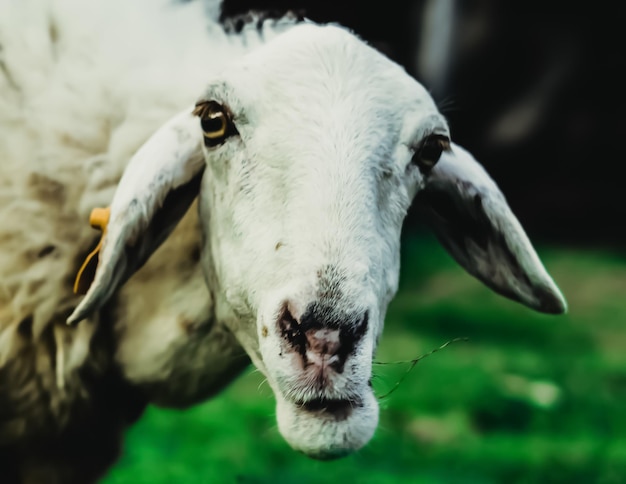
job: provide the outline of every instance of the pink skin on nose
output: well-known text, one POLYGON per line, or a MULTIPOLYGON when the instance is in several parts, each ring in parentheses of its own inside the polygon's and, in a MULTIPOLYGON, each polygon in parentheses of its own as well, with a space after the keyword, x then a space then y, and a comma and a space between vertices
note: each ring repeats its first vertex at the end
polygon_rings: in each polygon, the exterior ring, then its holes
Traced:
POLYGON ((306 336, 308 343, 306 351, 306 358, 308 363, 320 366, 323 368, 339 362, 340 360, 338 353, 340 346, 339 330, 323 328, 321 329, 313 329, 306 332, 306 336))

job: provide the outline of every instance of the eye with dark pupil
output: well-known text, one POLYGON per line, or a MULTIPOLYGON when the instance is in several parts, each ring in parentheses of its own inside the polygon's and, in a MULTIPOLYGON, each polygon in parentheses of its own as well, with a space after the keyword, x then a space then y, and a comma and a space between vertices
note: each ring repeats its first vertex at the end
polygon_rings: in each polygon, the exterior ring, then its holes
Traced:
POLYGON ((224 115, 212 118, 206 118, 201 120, 201 125, 203 132, 208 133, 220 132, 224 129, 224 125, 225 121, 223 116, 224 115))
POLYGON ((433 135, 425 139, 425 140, 414 156, 414 162, 423 170, 430 170, 439 160, 443 151, 449 149, 449 142, 447 138, 442 136, 433 135))
POLYGON ((230 136, 237 133, 237 131, 233 124, 227 111, 221 104, 211 100, 199 102, 194 109, 193 114, 200 117, 200 123, 203 134, 205 147, 214 147, 220 145, 230 136))
POLYGON ((433 164, 438 161, 441 155, 443 148, 439 140, 428 139, 425 144, 421 149, 420 158, 425 162, 431 163, 433 164))

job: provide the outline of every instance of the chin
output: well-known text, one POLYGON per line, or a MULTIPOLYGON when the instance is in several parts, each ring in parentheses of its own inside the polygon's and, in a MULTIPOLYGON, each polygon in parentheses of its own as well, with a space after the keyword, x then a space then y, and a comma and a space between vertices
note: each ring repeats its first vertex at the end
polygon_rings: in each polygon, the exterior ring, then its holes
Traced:
POLYGON ((372 438, 377 427, 379 415, 379 406, 373 394, 370 389, 363 397, 347 399, 314 399, 303 402, 292 402, 287 400, 281 395, 277 395, 277 419, 279 429, 282 435, 292 448, 303 453, 309 457, 320 460, 328 460, 335 459, 349 455, 365 446, 372 438))

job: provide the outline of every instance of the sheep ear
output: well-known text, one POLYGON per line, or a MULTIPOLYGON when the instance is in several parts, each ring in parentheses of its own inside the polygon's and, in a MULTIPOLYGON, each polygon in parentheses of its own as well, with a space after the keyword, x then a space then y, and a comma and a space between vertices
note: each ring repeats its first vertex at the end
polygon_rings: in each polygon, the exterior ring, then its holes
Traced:
POLYGON ((123 174, 111 203, 109 219, 103 234, 102 244, 94 280, 84 298, 67 320, 68 324, 77 323, 102 307, 116 290, 136 271, 140 268, 172 231, 198 194, 203 171, 205 166, 200 144, 202 138, 198 120, 191 109, 174 117, 159 129, 137 152, 130 161, 123 174))
POLYGON ((443 153, 439 161, 425 177, 425 185, 416 198, 417 207, 425 214, 441 243, 466 270, 495 291, 541 312, 557 314, 565 312, 567 305, 561 293, 543 266, 519 222, 510 209, 501 191, 484 170, 469 153, 457 145, 452 144, 451 150, 443 153))

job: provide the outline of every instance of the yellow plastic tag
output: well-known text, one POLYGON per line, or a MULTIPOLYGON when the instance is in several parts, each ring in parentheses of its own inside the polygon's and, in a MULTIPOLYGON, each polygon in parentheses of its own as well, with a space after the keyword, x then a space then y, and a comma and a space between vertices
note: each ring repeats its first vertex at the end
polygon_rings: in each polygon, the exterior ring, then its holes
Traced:
POLYGON ((97 208, 93 209, 90 215, 90 225, 101 230, 102 234, 99 242, 95 249, 88 255, 79 270, 75 279, 73 290, 75 294, 85 294, 88 290, 94 280, 99 258, 98 256, 101 249, 109 220, 110 214, 110 208, 97 208))

